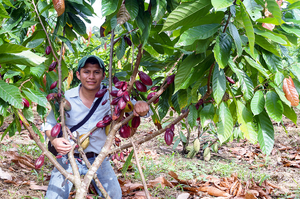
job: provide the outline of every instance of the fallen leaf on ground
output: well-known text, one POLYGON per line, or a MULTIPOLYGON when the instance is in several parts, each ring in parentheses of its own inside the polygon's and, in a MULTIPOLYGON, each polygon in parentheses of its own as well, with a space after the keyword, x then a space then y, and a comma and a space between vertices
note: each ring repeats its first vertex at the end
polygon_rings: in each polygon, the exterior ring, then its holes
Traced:
POLYGON ((187 198, 191 195, 188 193, 180 193, 182 194, 178 195, 176 199, 189 199, 187 198))
POLYGON ((10 173, 9 175, 9 173, 2 170, 0 166, 0 179, 8 180, 12 180, 12 177, 10 173))
POLYGON ((174 187, 171 182, 170 182, 165 178, 161 176, 153 180, 151 180, 147 183, 154 187, 156 187, 160 185, 161 185, 161 188, 164 188, 166 186, 174 188, 172 187, 174 187))
POLYGON ((40 186, 36 184, 34 183, 36 182, 30 182, 30 187, 29 188, 33 190, 40 190, 47 191, 48 187, 49 186, 40 186))

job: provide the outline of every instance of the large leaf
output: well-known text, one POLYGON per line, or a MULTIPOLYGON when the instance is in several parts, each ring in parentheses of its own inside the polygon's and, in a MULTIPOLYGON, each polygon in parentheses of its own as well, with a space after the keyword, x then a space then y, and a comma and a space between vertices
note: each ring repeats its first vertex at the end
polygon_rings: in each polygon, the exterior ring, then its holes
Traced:
POLYGON ((283 107, 282 103, 278 95, 273 91, 268 91, 266 95, 266 101, 265 106, 266 104, 266 109, 269 115, 274 121, 279 122, 282 120, 283 108, 283 107))
POLYGON ((86 34, 86 27, 84 22, 78 17, 74 14, 70 12, 68 12, 69 17, 73 26, 75 31, 82 36, 86 34))
POLYGON ((233 119, 229 109, 226 103, 224 102, 223 101, 220 105, 219 110, 219 123, 217 124, 218 130, 218 136, 221 143, 225 142, 232 134, 233 132, 233 119))
MULTIPOLYGON (((101 4, 102 3, 101 9, 102 13, 102 15, 103 17, 111 14, 116 11, 116 10, 118 6, 118 2, 120 1, 116 0, 102 0, 101 4)), ((129 10, 128 8, 127 10, 129 10)))
POLYGON ((252 54, 253 57, 254 53, 254 46, 255 40, 254 31, 251 21, 243 3, 241 3, 241 14, 244 26, 246 30, 246 36, 247 34, 250 50, 252 54))
POLYGON ((160 100, 159 101, 157 109, 158 109, 159 116, 161 120, 165 117, 170 107, 169 102, 168 104, 169 94, 169 90, 170 86, 161 96, 160 100))
POLYGON ((201 54, 195 55, 197 54, 194 54, 190 55, 186 58, 183 61, 180 65, 178 69, 177 74, 176 74, 174 83, 175 85, 175 92, 179 90, 181 87, 184 81, 186 81, 186 80, 190 74, 192 68, 202 61, 203 57, 202 58, 201 54))
POLYGON ((7 102, 13 106, 18 109, 22 109, 23 107, 22 100, 22 96, 21 98, 20 92, 18 88, 12 85, 7 84, 7 83, 2 80, 0 80, 0 98, 7 102))
POLYGON ((277 23, 281 23, 281 11, 276 1, 274 0, 266 0, 268 10, 272 13, 272 16, 279 22, 277 23))
POLYGON ((182 89, 178 91, 178 96, 177 100, 178 98, 178 103, 180 107, 180 109, 185 108, 187 105, 188 98, 187 97, 187 91, 182 89))
POLYGON ((281 90, 283 89, 281 89, 272 82, 270 82, 269 85, 274 88, 276 92, 279 96, 282 102, 283 102, 290 107, 291 105, 291 103, 287 100, 283 91, 281 90))
POLYGON ((269 69, 272 73, 274 73, 279 70, 277 68, 281 69, 282 67, 282 62, 281 58, 275 55, 274 54, 267 51, 263 51, 262 54, 265 61, 269 69))
POLYGON ((1 54, 0 59, 0 63, 13 64, 17 64, 31 66, 37 66, 46 60, 46 58, 38 56, 30 51, 24 51, 22 52, 13 54, 7 53, 5 53, 1 54))
POLYGON ((1 2, 0 4, 0 17, 6 18, 10 18, 10 17, 6 10, 2 4, 1 2))
POLYGON ((116 50, 117 59, 119 60, 122 59, 125 53, 125 41, 123 37, 122 37, 120 42, 119 40, 119 44, 117 49, 116 50))
POLYGON ((286 8, 289 10, 296 9, 300 8, 300 1, 297 1, 291 4, 286 8))
POLYGON ((245 56, 246 61, 253 67, 258 70, 261 74, 267 78, 269 78, 268 71, 259 63, 250 58, 251 57, 245 56))
POLYGON ((203 128, 207 126, 208 124, 207 120, 213 120, 213 119, 215 112, 213 104, 208 104, 204 106, 200 113, 201 127, 203 128))
POLYGON ((238 118, 238 122, 240 125, 240 130, 244 133, 244 137, 246 138, 253 143, 255 143, 257 140, 257 134, 256 130, 254 126, 253 120, 253 116, 249 110, 246 107, 239 99, 237 102, 238 106, 237 113, 238 118))
POLYGON ((151 5, 152 5, 151 9, 151 13, 153 20, 154 21, 158 21, 163 17, 166 10, 167 2, 166 0, 158 0, 160 1, 155 0, 151 0, 151 5))
POLYGON ((216 103, 219 104, 221 101, 226 90, 226 80, 225 75, 223 69, 219 68, 217 63, 214 68, 212 85, 213 89, 213 96, 216 103))
POLYGON ((264 154, 269 155, 271 152, 273 148, 274 142, 274 132, 273 125, 265 110, 258 115, 258 140, 261 148, 264 154))
POLYGON ((295 124, 297 125, 297 115, 292 107, 287 106, 284 102, 283 105, 283 110, 284 108, 283 114, 288 118, 295 124))
POLYGON ((247 11, 249 14, 252 20, 254 21, 261 18, 262 16, 261 12, 263 9, 263 7, 255 2, 255 0, 244 0, 243 2, 247 11))
POLYGON ((193 23, 199 19, 200 18, 206 15, 207 13, 212 7, 210 3, 210 0, 203 0, 201 1, 197 1, 189 3, 182 3, 173 11, 170 14, 167 18, 166 22, 164 24, 162 31, 170 31, 175 29, 181 26, 183 26, 189 23, 193 23))
POLYGON ((251 109, 253 114, 256 115, 260 114, 263 111, 265 103, 264 95, 262 91, 261 90, 257 90, 259 91, 256 91, 251 101, 251 109))
POLYGON ((221 34, 217 37, 215 46, 214 47, 214 56, 216 60, 219 65, 220 68, 225 68, 227 64, 230 57, 230 54, 232 45, 232 41, 230 37, 225 33, 224 33, 222 34, 221 34))
POLYGON ((240 36, 236 27, 233 23, 229 23, 229 27, 228 25, 230 33, 233 39, 237 50, 237 53, 240 57, 242 53, 242 45, 240 36))
POLYGON ((266 29, 264 30, 256 29, 255 27, 254 31, 255 33, 260 35, 266 38, 283 45, 287 45, 288 44, 288 40, 284 37, 281 35, 277 35, 279 34, 274 33, 271 31, 266 29))
POLYGON ((229 0, 212 0, 211 2, 213 6, 215 9, 215 10, 219 10, 225 8, 226 8, 233 4, 233 1, 229 0))
POLYGON ((139 6, 137 0, 126 0, 125 2, 125 6, 131 17, 131 19, 135 19, 137 17, 139 10, 139 6))
POLYGON ((29 49, 25 47, 20 45, 8 43, 4 43, 6 44, 2 44, 0 47, 0 54, 5 53, 20 53, 20 52, 28 50, 29 49))
POLYGON ((27 90, 29 91, 23 90, 23 91, 26 96, 32 101, 35 102, 41 106, 45 107, 47 106, 47 102, 48 102, 45 96, 41 92, 34 90, 28 88, 27 90))
POLYGON ((285 32, 294 34, 298 37, 300 37, 300 28, 299 28, 296 26, 291 26, 287 24, 282 24, 281 27, 285 32))
POLYGON ((206 25, 202 25, 195 27, 191 28, 186 31, 181 35, 179 40, 176 45, 183 46, 189 45, 193 44, 196 40, 205 39, 209 38, 217 32, 220 26, 220 24, 204 24, 206 25))
POLYGON ((188 122, 190 126, 190 128, 194 128, 192 127, 196 126, 197 116, 198 118, 198 112, 195 106, 196 105, 191 104, 189 107, 189 111, 190 110, 187 120, 188 118, 188 122))
POLYGON ((256 44, 257 44, 266 50, 280 57, 280 54, 279 53, 276 49, 276 45, 274 45, 271 43, 265 38, 261 36, 257 35, 255 37, 256 44))

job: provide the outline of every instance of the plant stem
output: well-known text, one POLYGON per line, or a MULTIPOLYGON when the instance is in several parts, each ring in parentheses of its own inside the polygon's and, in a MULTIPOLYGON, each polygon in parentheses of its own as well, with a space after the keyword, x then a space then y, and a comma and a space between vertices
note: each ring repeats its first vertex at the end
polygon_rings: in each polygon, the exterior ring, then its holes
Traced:
POLYGON ((150 199, 150 194, 149 194, 145 179, 145 177, 144 177, 142 169, 139 163, 139 161, 136 148, 134 142, 133 143, 132 139, 130 139, 131 141, 132 147, 133 145, 134 155, 138 169, 141 177, 145 192, 146 198, 149 199, 150 199))
POLYGON ((185 144, 184 143, 183 153, 185 154, 187 152, 186 148, 189 144, 190 134, 191 133, 189 129, 189 126, 187 118, 185 118, 185 122, 188 135, 187 133, 187 140, 185 144))

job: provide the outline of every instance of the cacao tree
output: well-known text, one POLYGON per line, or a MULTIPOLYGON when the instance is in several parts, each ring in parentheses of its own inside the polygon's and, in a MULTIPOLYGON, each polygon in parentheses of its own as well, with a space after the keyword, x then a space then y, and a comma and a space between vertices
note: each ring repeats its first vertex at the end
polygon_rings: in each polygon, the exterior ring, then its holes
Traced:
POLYGON ((139 0, 102 0, 102 14, 105 19, 105 23, 88 34, 86 26, 91 21, 86 17, 95 15, 93 6, 94 1, 77 0, 39 1, 3 1, 0 5, 1 30, 0 35, 0 71, 1 75, 0 86, 0 127, 7 116, 14 115, 14 120, 3 133, 2 138, 8 133, 12 136, 21 129, 20 119, 43 152, 38 162, 46 156, 76 187, 76 198, 84 198, 95 172, 90 172, 82 179, 76 172, 76 166, 73 154, 76 144, 68 155, 75 175, 69 175, 57 162, 44 145, 45 140, 33 123, 33 113, 31 107, 33 102, 37 104, 37 111, 41 117, 45 119, 49 100, 56 116, 61 121, 64 137, 69 136, 64 121, 64 103, 63 92, 69 87, 73 71, 81 57, 91 54, 95 54, 101 57, 109 69, 107 81, 108 89, 97 94, 101 96, 107 90, 110 95, 112 117, 100 120, 96 127, 77 140, 78 148, 95 128, 109 127, 107 141, 94 164, 90 166, 90 171, 96 171, 105 157, 136 144, 141 144, 163 133, 167 144, 171 146, 174 136, 174 126, 183 119, 187 120, 186 128, 199 126, 202 130, 208 127, 210 121, 216 125, 215 133, 220 144, 237 137, 245 138, 254 143, 259 143, 264 154, 270 154, 274 144, 274 130, 272 122, 282 123, 283 114, 296 124, 297 116, 293 107, 299 108, 300 71, 292 49, 297 47, 300 34, 299 10, 300 6, 299 1, 253 0, 235 1, 211 0, 151 0, 147 2, 139 0), (121 121, 129 100, 129 96, 148 102, 153 112, 152 119, 158 130, 152 134, 127 144, 122 144, 118 148, 110 149, 118 131, 122 137, 129 137, 131 132, 135 132, 140 121, 131 114, 121 121), (162 123, 171 106, 178 116, 163 128, 162 123), (113 93, 112 84, 119 89, 118 93, 113 93), (133 126, 127 124, 131 119, 133 126))

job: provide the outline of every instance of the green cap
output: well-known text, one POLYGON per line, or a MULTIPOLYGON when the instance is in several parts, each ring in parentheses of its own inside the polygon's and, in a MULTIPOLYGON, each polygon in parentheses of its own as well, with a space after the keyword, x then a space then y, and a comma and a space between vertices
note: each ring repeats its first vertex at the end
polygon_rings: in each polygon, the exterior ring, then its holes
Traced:
POLYGON ((98 63, 101 69, 102 68, 105 72, 105 68, 103 60, 97 56, 93 55, 88 55, 90 56, 86 56, 81 59, 78 64, 78 68, 77 71, 78 71, 85 65, 87 60, 91 60, 92 61, 98 62, 98 63))

